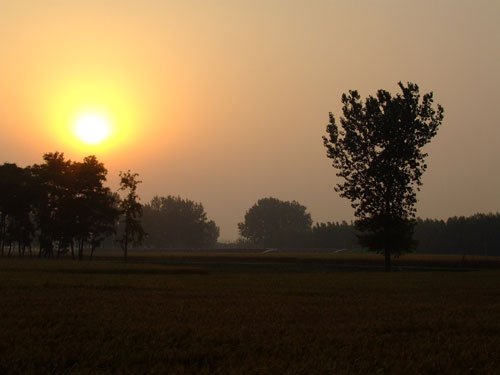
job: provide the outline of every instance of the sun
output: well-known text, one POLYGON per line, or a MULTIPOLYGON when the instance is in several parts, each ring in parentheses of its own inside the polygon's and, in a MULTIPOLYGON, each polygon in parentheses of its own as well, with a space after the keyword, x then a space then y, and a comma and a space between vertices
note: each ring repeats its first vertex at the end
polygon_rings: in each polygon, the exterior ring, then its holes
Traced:
POLYGON ((75 134, 79 140, 88 145, 98 145, 102 143, 110 137, 112 129, 111 122, 109 118, 105 114, 97 112, 84 112, 78 115, 77 114, 74 124, 74 130, 75 134))

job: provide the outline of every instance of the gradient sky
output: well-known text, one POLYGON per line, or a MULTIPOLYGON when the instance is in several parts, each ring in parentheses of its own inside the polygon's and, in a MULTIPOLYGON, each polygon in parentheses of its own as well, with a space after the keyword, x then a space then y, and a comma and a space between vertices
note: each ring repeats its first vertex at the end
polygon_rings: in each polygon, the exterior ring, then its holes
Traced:
POLYGON ((143 181, 139 191, 144 203, 154 195, 178 195, 203 203, 209 217, 221 227, 221 240, 237 238, 237 223, 259 198, 272 196, 285 200, 296 200, 307 207, 314 221, 352 220, 353 216, 349 201, 339 198, 332 188, 338 180, 322 144, 330 111, 340 115, 340 96, 350 89, 358 89, 363 98, 381 88, 396 92, 398 81, 418 83, 422 92, 434 91, 436 101, 445 107, 445 119, 442 128, 426 150, 430 154, 417 207, 419 216, 435 218, 500 211, 500 73, 500 1, 428 0, 297 1, 293 0, 218 1, 116 0, 53 1, 49 0, 0 0, 0 162, 14 162, 22 166, 41 162, 42 153, 59 150, 75 161, 93 153, 109 168, 109 185, 116 190, 119 170, 137 171, 143 181), (99 147, 85 147, 70 136, 69 129, 72 114, 90 107, 100 107, 112 115, 117 132, 113 140, 99 147))

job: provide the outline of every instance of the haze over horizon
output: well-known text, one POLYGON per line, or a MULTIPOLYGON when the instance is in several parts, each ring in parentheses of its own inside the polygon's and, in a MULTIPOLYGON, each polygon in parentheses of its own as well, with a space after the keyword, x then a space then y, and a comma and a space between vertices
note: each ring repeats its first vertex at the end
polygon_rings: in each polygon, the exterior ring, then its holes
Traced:
POLYGON ((342 93, 357 88, 363 98, 382 88, 397 93, 397 81, 418 83, 421 93, 433 91, 435 102, 443 105, 446 114, 441 128, 426 150, 429 155, 417 206, 417 216, 435 218, 500 211, 500 177, 497 173, 500 157, 499 94, 500 78, 500 3, 489 1, 317 1, 152 1, 76 1, 68 2, 25 0, 0 2, 0 162, 14 162, 21 166, 42 162, 42 153, 60 151, 74 161, 94 153, 107 168, 110 187, 118 188, 118 171, 130 169, 140 174, 142 204, 156 195, 177 195, 202 203, 209 217, 221 227, 221 240, 237 239, 237 224, 258 199, 271 196, 284 200, 295 200, 307 207, 315 222, 354 219, 350 203, 333 191, 337 178, 322 142, 330 111, 339 119, 342 93), (108 113, 114 128, 111 138, 97 145, 83 143, 72 135, 73 120, 80 112, 97 110, 108 113))

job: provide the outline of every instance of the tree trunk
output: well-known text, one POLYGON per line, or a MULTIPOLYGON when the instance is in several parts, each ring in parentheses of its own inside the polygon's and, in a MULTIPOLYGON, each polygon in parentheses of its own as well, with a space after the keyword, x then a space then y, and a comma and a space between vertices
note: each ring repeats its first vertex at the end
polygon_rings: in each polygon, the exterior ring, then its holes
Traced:
POLYGON ((128 248, 129 232, 129 217, 127 212, 125 220, 124 237, 123 247, 124 251, 124 262, 127 263, 127 252, 128 248))
POLYGON ((392 187, 389 183, 388 189, 385 193, 385 207, 384 230, 385 244, 384 248, 385 266, 385 272, 391 272, 391 255, 392 251, 393 243, 392 235, 393 223, 391 215, 391 201, 392 193, 391 195, 392 187))
POLYGON ((124 246, 124 262, 127 263, 127 254, 128 240, 128 236, 126 233, 125 237, 124 246))
POLYGON ((5 237, 6 231, 6 223, 5 216, 2 212, 1 219, 1 221, 0 226, 1 224, 0 231, 0 241, 1 251, 1 255, 4 256, 5 237))
POLYGON ((84 244, 83 240, 79 240, 78 243, 78 256, 79 260, 82 260, 83 258, 83 248, 84 244))
POLYGON ((384 250, 385 262, 385 272, 391 272, 391 252, 389 248, 387 246, 384 250))

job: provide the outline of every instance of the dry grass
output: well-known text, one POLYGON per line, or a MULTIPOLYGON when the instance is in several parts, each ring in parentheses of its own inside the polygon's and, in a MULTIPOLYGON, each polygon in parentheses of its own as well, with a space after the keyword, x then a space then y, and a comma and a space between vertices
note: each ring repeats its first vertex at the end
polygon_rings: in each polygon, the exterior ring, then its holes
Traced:
POLYGON ((396 374, 459 373, 498 374, 500 366, 500 271, 381 273, 377 272, 331 273, 207 273, 205 268, 184 268, 161 264, 123 264, 111 262, 85 262, 0 259, 0 374, 84 374, 93 373, 112 374, 278 374, 387 373, 396 374))

